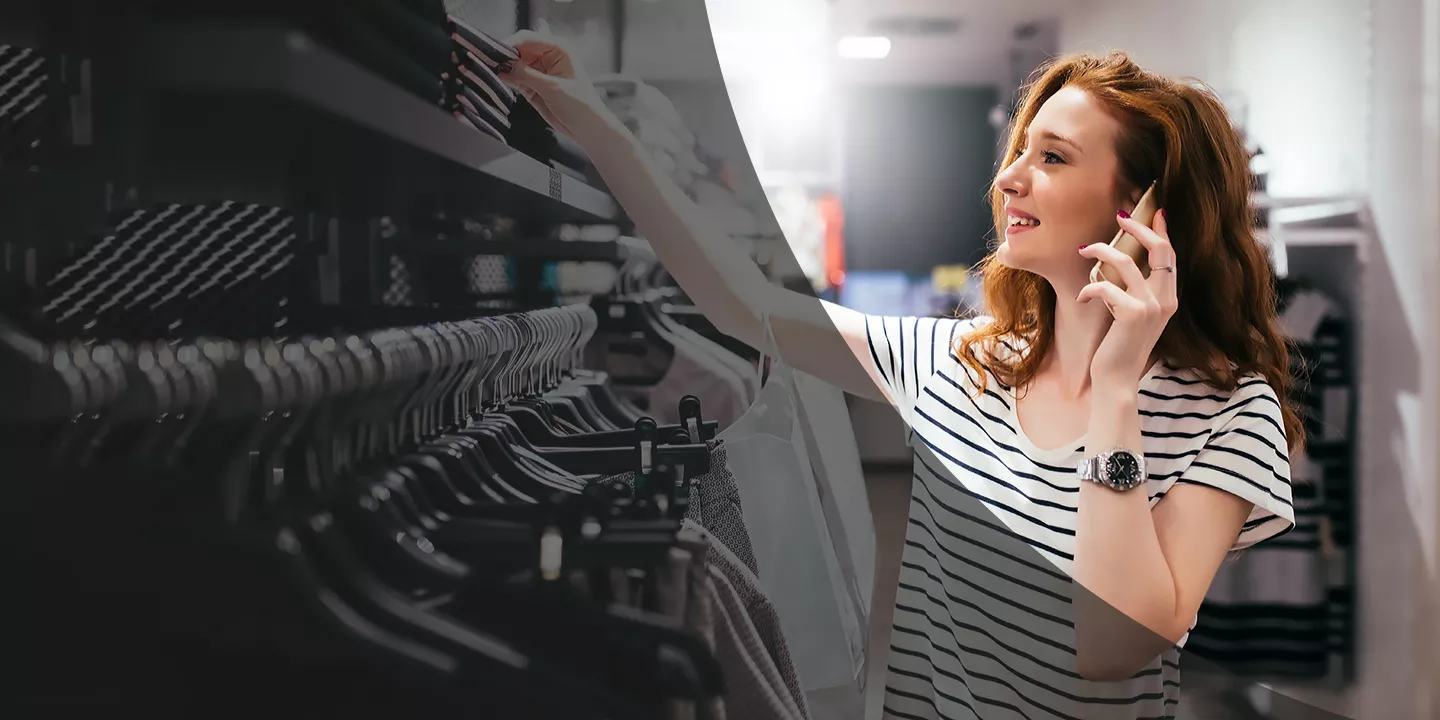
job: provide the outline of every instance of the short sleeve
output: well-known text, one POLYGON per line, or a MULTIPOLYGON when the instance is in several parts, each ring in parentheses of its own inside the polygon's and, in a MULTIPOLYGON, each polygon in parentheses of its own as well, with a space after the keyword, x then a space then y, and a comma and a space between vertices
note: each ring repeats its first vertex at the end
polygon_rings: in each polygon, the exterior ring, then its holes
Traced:
POLYGON ((1262 377, 1254 376, 1240 384, 1216 419, 1220 426, 1211 434, 1191 465, 1180 477, 1176 484, 1199 484, 1229 492, 1252 503, 1253 509, 1231 549, 1240 550, 1289 531, 1295 524, 1288 446, 1280 405, 1273 389, 1262 377))
POLYGON ((884 388, 906 424, 911 426, 914 407, 926 383, 939 367, 944 367, 954 343, 975 323, 970 319, 909 317, 866 315, 865 320, 870 359, 874 366, 874 375, 884 388))

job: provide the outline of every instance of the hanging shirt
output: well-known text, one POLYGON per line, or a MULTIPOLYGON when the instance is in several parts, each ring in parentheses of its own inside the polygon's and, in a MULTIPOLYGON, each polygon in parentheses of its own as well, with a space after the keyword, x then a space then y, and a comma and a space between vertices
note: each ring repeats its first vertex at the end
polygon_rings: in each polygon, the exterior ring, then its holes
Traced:
MULTIPOLYGON (((852 562, 841 562, 851 548, 846 541, 836 542, 830 523, 843 521, 837 513, 827 513, 800 415, 801 398, 796 371, 779 362, 773 364, 759 396, 748 412, 719 435, 728 447, 729 464, 738 485, 740 501, 758 565, 760 586, 776 608, 803 689, 807 694, 839 688, 848 690, 849 708, 841 716, 862 712, 867 625, 852 562)), ((773 358, 779 350, 772 342, 764 351, 773 358)))
MULTIPOLYGON (((724 441, 711 442, 710 471, 691 479, 686 519, 696 523, 710 534, 744 564, 751 573, 757 572, 757 564, 748 530, 744 520, 737 483, 727 460, 727 449, 724 441)), ((635 472, 627 472, 604 478, 606 483, 618 481, 634 490, 636 481, 635 472)))
POLYGON ((745 382, 736 373, 693 340, 702 337, 686 328, 666 328, 666 338, 674 348, 668 353, 654 342, 627 332, 600 331, 585 346, 585 366, 609 373, 617 382, 614 390, 661 424, 679 424, 679 401, 687 395, 694 395, 701 400, 702 419, 717 421, 723 429, 743 414, 749 403, 745 382), (657 377, 653 384, 635 384, 644 379, 657 377))
POLYGON ((684 553, 672 553, 672 559, 687 556, 692 560, 685 574, 689 581, 685 591, 688 605, 684 621, 714 652, 724 674, 726 688, 722 702, 702 705, 701 717, 759 718, 773 720, 805 720, 809 717, 784 640, 775 620, 773 609, 759 588, 753 572, 712 533, 687 518, 677 536, 677 547, 684 553))
MULTIPOLYGON (((1118 682, 1089 682, 1076 673, 1073 572, 1079 493, 1076 465, 1085 455, 1083 440, 1057 448, 1039 448, 1027 439, 1016 418, 1014 393, 991 374, 985 392, 972 400, 979 378, 951 350, 978 321, 866 316, 871 360, 907 426, 915 457, 912 498, 902 558, 884 705, 887 718, 1097 718, 1130 720, 1173 716, 1179 700, 1179 644, 1164 652, 1133 678, 1118 682)), ((1288 530, 1294 524, 1286 438, 1275 392, 1261 377, 1246 377, 1232 393, 1206 387, 1196 374, 1157 364, 1140 382, 1139 403, 1151 507, 1177 484, 1200 484, 1229 492, 1253 503, 1253 511, 1232 546, 1238 550, 1288 530)))
POLYGON ((813 716, 836 720, 861 720, 865 713, 865 681, 871 656, 868 633, 876 557, 875 528, 849 410, 841 389, 798 371, 795 375, 800 398, 799 423, 808 447, 821 509, 838 564, 843 590, 847 592, 857 621, 859 652, 854 678, 830 688, 814 687, 807 694, 813 716))

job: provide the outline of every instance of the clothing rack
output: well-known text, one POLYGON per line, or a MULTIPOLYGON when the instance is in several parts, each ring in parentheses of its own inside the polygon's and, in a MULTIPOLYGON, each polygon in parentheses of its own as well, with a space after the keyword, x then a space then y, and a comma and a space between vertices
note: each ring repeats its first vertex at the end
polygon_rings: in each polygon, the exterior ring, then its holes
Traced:
POLYGON ((1263 717, 1310 693, 1336 691, 1355 681, 1357 670, 1359 518, 1364 446, 1358 442, 1365 420, 1366 373, 1361 362, 1361 318, 1365 317, 1367 245, 1376 237, 1368 203, 1363 197, 1276 197, 1260 192, 1251 199, 1264 212, 1260 238, 1268 243, 1276 270, 1281 319, 1290 347, 1293 382, 1291 398, 1300 408, 1306 437, 1305 453, 1291 458, 1297 525, 1294 530, 1222 565, 1187 647, 1195 656, 1214 665, 1231 694, 1263 717), (1273 579, 1281 576, 1291 583, 1282 590, 1273 579))
MULTIPOLYGON (((8 326, 0 336, 7 397, 0 448, 8 467, 45 468, 44 477, 24 508, 38 517, 11 529, 23 534, 51 529, 52 512, 65 507, 124 547, 182 540, 199 544, 210 567, 235 569, 224 543, 257 543, 283 555, 303 548, 306 578, 251 577, 298 592, 339 593, 309 616, 339 648, 376 653, 391 682, 417 681, 455 703, 497 703, 527 716, 656 715, 666 699, 716 697, 722 688, 721 669, 701 638, 663 623, 554 595, 565 572, 589 573, 590 592, 614 593, 603 568, 651 568, 642 610, 662 612, 656 581, 689 505, 688 481, 708 471, 715 424, 701 419, 698 401, 682 406, 683 426, 664 427, 642 417, 630 428, 543 439, 570 447, 539 448, 541 411, 514 406, 570 385, 569 417, 576 422, 612 417, 592 404, 604 390, 575 366, 579 348, 598 325, 593 309, 579 306, 343 336, 234 341, 39 343, 8 326), (610 691, 596 689, 583 664, 569 669, 544 638, 552 629, 568 635, 567 655, 629 656, 630 667, 609 672, 610 691), (343 570, 344 579, 311 577, 328 563, 361 563, 410 597, 345 586, 366 570, 343 570), (612 473, 633 472, 629 488, 580 483, 576 473, 612 473), (110 497, 102 519, 74 504, 97 496, 110 497), (406 622, 399 635, 362 631, 367 622, 406 622), (158 500, 171 510, 170 519, 130 516, 158 500), (541 579, 536 585, 505 583, 500 578, 528 568, 541 579), (466 667, 484 681, 466 690, 452 685, 466 667), (466 462, 499 469, 492 480, 465 471, 466 462), (564 700, 548 698, 557 684, 579 694, 564 700), (111 526, 119 516, 139 522, 127 531, 111 526), (429 656, 401 640, 436 648, 429 656), (527 604, 562 614, 536 616, 527 604), (435 602, 446 606, 444 617, 429 614, 435 602), (545 624, 516 632, 537 618, 545 624)), ((163 622, 151 611, 131 619, 156 624, 160 648, 177 651, 168 635, 218 608, 183 574, 138 563, 167 577, 112 577, 110 591, 89 596, 91 616, 111 620, 128 606, 114 593, 155 594, 144 582, 157 582, 181 604, 182 618, 163 622)), ((92 625, 42 611, 32 618, 55 644, 35 649, 43 687, 66 674, 53 665, 92 625)), ((204 684, 234 670, 235 641, 189 626, 208 641, 194 671, 204 684)), ((287 681, 302 677, 331 704, 352 698, 286 663, 298 645, 314 653, 320 642, 313 632, 273 656, 287 681)), ((207 619, 219 629, 252 622, 267 634, 282 632, 251 606, 207 619)), ((166 687, 161 709, 191 709, 204 698, 166 687)), ((81 536, 56 539, 60 556, 98 552, 81 536)), ((74 580, 46 587, 45 595, 65 608, 74 580)), ((121 639, 134 637, 111 628, 94 646, 104 654, 121 639)), ((275 676, 238 659, 244 681, 275 676)), ((136 694, 161 689, 119 670, 136 694)), ((176 655, 139 664, 152 671, 186 659, 176 655)), ((97 679, 79 672, 81 694, 97 679)), ((559 412, 558 396, 544 410, 559 412)))
POLYGON ((23 15, 27 51, 46 58, 41 123, 0 126, 0 319, 0 463, 11 483, 5 547, 47 547, 46 557, 10 557, 6 577, 37 600, 24 615, 28 680, 6 696, 32 708, 77 702, 144 709, 149 716, 342 714, 348 717, 707 718, 750 713, 758 697, 771 718, 808 718, 807 701, 778 625, 761 584, 735 481, 720 432, 756 399, 754 367, 704 335, 714 329, 691 312, 609 195, 586 179, 585 162, 528 108, 486 83, 514 49, 447 13, 437 0, 84 3, 6 3, 0 21, 23 15), (642 348, 653 362, 621 379, 594 350, 606 334, 642 348), (672 379, 675 357, 701 375, 672 379))
MULTIPOLYGON (((91 5, 79 3, 10 3, 0 16, 28 30, 34 46, 19 49, 46 60, 48 91, 36 116, 46 120, 5 146, 0 172, 12 201, 5 211, 4 283, 12 289, 2 307, 26 324, 39 313, 41 286, 75 260, 77 238, 117 226, 132 214, 163 212, 169 207, 217 208, 221 204, 276 213, 275 223, 289 223, 285 237, 258 251, 276 250, 266 270, 285 269, 278 289, 259 300, 267 317, 231 333, 255 336, 313 307, 358 309, 379 305, 392 265, 386 226, 433 220, 501 216, 512 246, 498 249, 508 256, 524 255, 519 245, 552 238, 562 226, 608 224, 625 230, 625 221, 611 196, 566 171, 539 136, 554 137, 537 115, 511 129, 510 142, 478 131, 442 105, 447 95, 431 100, 377 59, 373 44, 360 47, 344 31, 357 23, 346 11, 324 16, 325 3, 301 4, 311 16, 280 3, 215 3, 198 10, 181 3, 91 5)), ((449 94, 455 73, 440 68, 435 84, 449 94)), ((524 298, 515 308, 541 306, 543 298, 524 298)), ((405 3, 364 0, 381 10, 405 3)), ((45 334, 41 324, 28 324, 33 334, 45 334)))

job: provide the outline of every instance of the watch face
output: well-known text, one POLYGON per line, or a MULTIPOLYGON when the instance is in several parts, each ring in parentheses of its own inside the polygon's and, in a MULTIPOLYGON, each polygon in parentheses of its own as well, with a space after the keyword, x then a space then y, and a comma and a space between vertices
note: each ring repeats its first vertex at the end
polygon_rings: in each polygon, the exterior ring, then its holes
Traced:
POLYGON ((1107 458, 1107 475, 1110 482, 1119 485, 1133 485, 1139 481, 1139 464, 1135 457, 1128 453, 1115 453, 1107 458))

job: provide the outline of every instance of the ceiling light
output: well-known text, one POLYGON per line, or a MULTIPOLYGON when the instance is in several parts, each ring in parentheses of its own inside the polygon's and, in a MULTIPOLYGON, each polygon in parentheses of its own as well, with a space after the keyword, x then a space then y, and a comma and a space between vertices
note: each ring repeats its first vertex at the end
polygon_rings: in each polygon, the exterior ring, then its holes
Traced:
POLYGON ((888 37, 878 36, 851 36, 841 38, 837 45, 837 51, 841 57, 851 59, 883 59, 889 55, 891 48, 891 42, 888 37))

